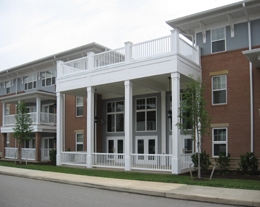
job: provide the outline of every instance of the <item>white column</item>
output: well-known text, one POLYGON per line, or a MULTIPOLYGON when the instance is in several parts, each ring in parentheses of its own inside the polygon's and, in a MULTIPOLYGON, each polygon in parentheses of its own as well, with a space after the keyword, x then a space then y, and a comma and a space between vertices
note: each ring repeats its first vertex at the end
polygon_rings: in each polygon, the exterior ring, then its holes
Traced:
POLYGON ((92 157, 93 147, 94 129, 94 88, 92 87, 87 87, 87 168, 92 168, 92 157))
POLYGON ((176 72, 171 74, 172 96, 172 153, 172 173, 175 174, 179 174, 181 170, 180 167, 180 158, 179 139, 179 130, 176 124, 179 123, 179 116, 180 96, 180 74, 176 72))
POLYGON ((166 93, 165 91, 161 91, 161 152, 162 154, 166 154, 166 93))
POLYGON ((57 77, 58 78, 62 76, 63 74, 63 66, 64 62, 59 60, 56 62, 57 77))
POLYGON ((133 88, 132 83, 130 80, 128 80, 124 82, 125 88, 125 118, 124 116, 125 124, 125 139, 124 143, 125 155, 125 169, 126 171, 130 171, 131 169, 131 162, 132 144, 132 132, 133 128, 132 127, 133 114, 132 101, 133 103, 132 88, 133 88))
POLYGON ((128 63, 132 60, 132 47, 133 43, 128 41, 128 42, 123 43, 125 44, 125 62, 128 63))
POLYGON ((57 154, 56 161, 56 165, 61 165, 61 151, 62 129, 62 121, 61 117, 62 109, 61 102, 62 104, 62 94, 59 92, 56 93, 57 101, 57 105, 56 114, 57 118, 56 133, 56 146, 57 154))
POLYGON ((41 98, 40 97, 36 97, 36 125, 39 125, 40 123, 40 119, 41 105, 41 98))
POLYGON ((87 52, 88 61, 87 64, 87 70, 93 70, 94 68, 94 54, 96 53, 92 52, 87 52))
POLYGON ((6 110, 5 112, 6 104, 4 101, 2 104, 2 126, 5 126, 5 114, 6 110))
POLYGON ((171 52, 178 53, 179 49, 179 30, 177 29, 173 29, 175 30, 171 30, 171 52))

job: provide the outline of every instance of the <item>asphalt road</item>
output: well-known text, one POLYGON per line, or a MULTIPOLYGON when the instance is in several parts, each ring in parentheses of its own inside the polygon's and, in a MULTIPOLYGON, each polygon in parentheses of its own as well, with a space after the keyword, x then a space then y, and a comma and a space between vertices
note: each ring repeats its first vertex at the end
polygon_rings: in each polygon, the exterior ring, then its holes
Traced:
POLYGON ((158 197, 139 195, 91 188, 70 185, 51 182, 30 179, 3 175, 0 175, 0 207, 81 207, 85 206, 92 207, 133 207, 131 206, 140 207, 190 207, 188 206, 197 207, 205 207, 209 206, 216 207, 223 207, 229 205, 220 205, 216 204, 187 201, 170 199, 158 197))

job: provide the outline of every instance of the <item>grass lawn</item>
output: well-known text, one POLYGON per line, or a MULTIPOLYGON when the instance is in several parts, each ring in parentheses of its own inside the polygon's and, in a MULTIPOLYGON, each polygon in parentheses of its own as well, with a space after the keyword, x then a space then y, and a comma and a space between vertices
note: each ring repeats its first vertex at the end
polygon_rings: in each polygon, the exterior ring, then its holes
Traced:
POLYGON ((91 169, 79 168, 60 166, 56 166, 35 164, 21 165, 16 165, 14 162, 0 161, 0 166, 3 166, 21 168, 35 170, 47 171, 63 173, 72 174, 76 174, 81 175, 102 177, 123 179, 134 180, 150 181, 159 182, 174 183, 205 186, 217 187, 232 188, 243 189, 260 190, 260 176, 259 180, 237 179, 214 178, 214 174, 212 181, 206 180, 191 180, 190 176, 183 175, 161 174, 137 172, 114 171, 108 170, 91 169))

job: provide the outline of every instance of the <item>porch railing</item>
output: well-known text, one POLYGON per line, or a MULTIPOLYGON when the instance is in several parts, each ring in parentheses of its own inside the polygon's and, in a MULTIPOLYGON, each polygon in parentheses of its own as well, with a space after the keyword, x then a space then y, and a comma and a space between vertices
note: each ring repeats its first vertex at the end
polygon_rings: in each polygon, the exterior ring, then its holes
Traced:
POLYGON ((56 114, 52 113, 48 113, 42 112, 40 114, 40 122, 44 124, 49 124, 53 125, 56 124, 56 114))
POLYGON ((189 44, 185 41, 180 38, 179 41, 179 50, 180 54, 181 54, 187 58, 195 62, 197 62, 197 52, 198 54, 197 48, 196 48, 189 44))
POLYGON ((172 167, 171 165, 171 161, 172 155, 164 154, 132 154, 131 157, 131 168, 134 169, 144 170, 163 171, 171 171, 172 167))
POLYGON ((125 155, 120 153, 93 153, 93 166, 100 167, 117 168, 124 168, 125 166, 125 155))
POLYGON ((170 52, 170 36, 165 36, 167 37, 163 37, 147 41, 132 45, 132 58, 135 60, 154 56, 167 53, 170 52))
POLYGON ((67 164, 72 165, 85 166, 87 165, 87 161, 86 156, 87 158, 87 152, 61 152, 61 164, 67 164))
MULTIPOLYGON (((33 160, 35 160, 35 149, 33 148, 22 148, 21 151, 21 155, 22 159, 33 160)), ((14 159, 16 159, 18 156, 18 150, 19 149, 15 148, 6 147, 5 150, 5 158, 14 159)))
POLYGON ((124 47, 116 49, 107 51, 100 53, 94 55, 94 68, 98 68, 103 67, 108 65, 112 65, 124 62, 125 60, 125 47, 124 47))

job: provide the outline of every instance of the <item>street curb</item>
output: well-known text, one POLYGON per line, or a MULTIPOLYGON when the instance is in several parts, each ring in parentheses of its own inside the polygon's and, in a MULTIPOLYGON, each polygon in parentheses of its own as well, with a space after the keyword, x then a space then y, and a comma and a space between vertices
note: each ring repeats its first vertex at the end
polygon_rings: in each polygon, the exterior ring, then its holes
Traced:
POLYGON ((90 183, 85 183, 69 181, 68 180, 56 179, 48 178, 40 176, 34 176, 21 174, 2 172, 0 170, 0 174, 5 175, 19 177, 32 179, 45 181, 63 184, 75 185, 76 186, 87 187, 105 190, 110 190, 120 192, 130 193, 144 195, 154 196, 167 198, 172 199, 186 200, 193 201, 204 202, 222 204, 232 205, 245 206, 253 206, 255 207, 260 206, 260 202, 249 201, 239 200, 225 199, 216 197, 212 197, 193 195, 185 195, 178 193, 178 190, 172 190, 163 192, 138 189, 131 188, 125 187, 121 187, 102 185, 90 183))

